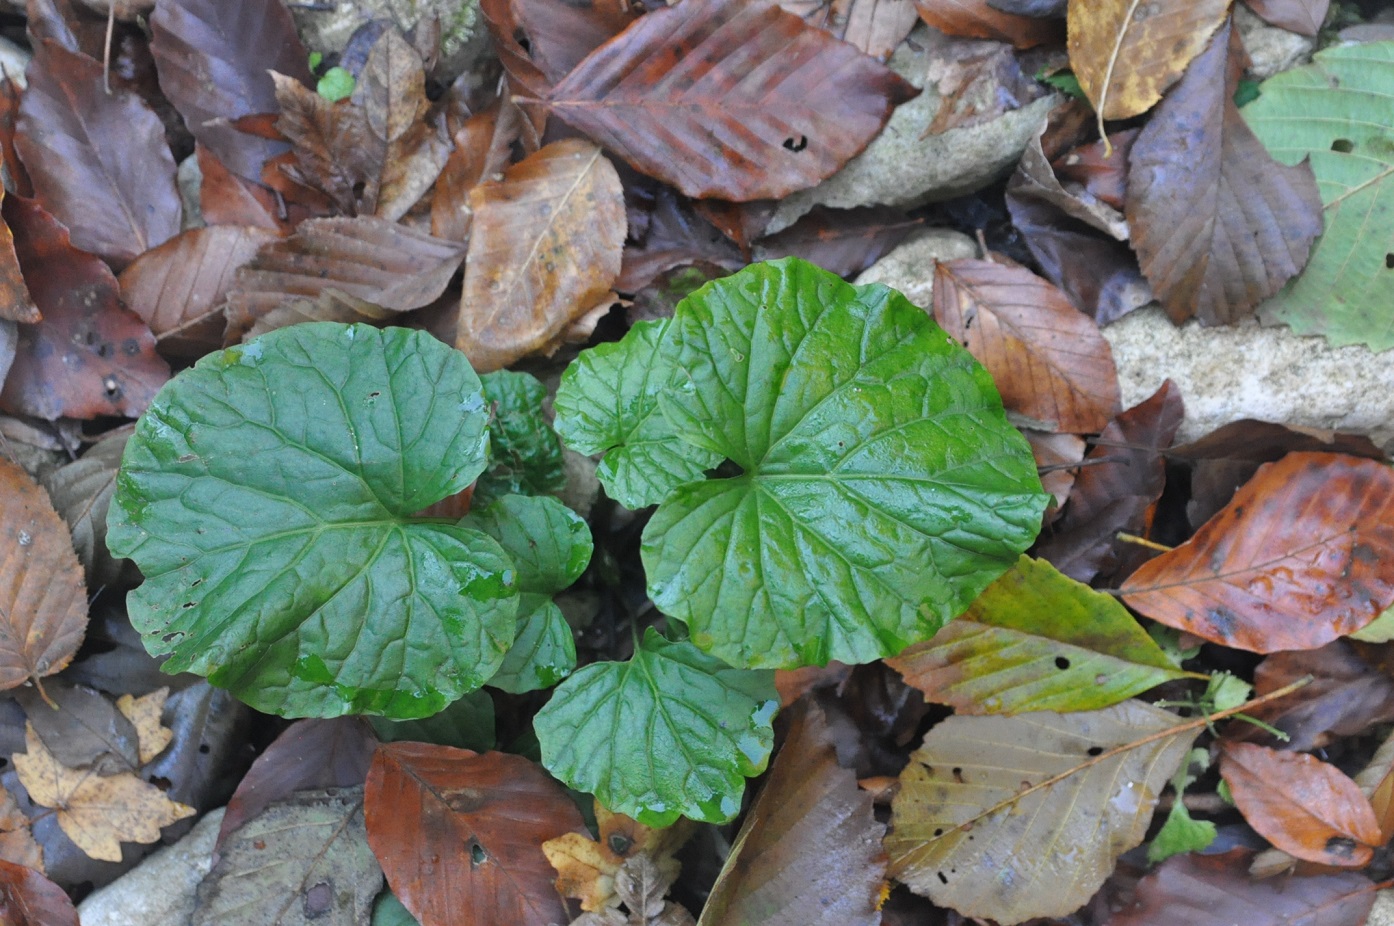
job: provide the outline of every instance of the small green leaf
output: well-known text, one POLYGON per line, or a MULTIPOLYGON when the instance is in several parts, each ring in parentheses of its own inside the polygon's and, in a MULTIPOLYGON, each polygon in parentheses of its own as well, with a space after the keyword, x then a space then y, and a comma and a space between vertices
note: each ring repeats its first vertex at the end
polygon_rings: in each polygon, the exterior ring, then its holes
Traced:
POLYGON ((1008 422, 988 373, 921 310, 882 285, 855 287, 812 265, 792 258, 756 265, 703 287, 682 302, 670 322, 636 326, 620 343, 588 353, 564 379, 556 402, 559 432, 583 452, 607 451, 601 477, 622 504, 663 502, 644 531, 642 551, 650 595, 661 610, 687 623, 693 644, 733 665, 755 667, 871 661, 929 637, 1015 561, 1035 537, 1046 502, 1027 443, 1008 422), (694 475, 721 462, 739 475, 698 481, 694 475))
POLYGON ((592 552, 592 539, 585 521, 552 497, 507 495, 481 511, 473 511, 459 524, 483 531, 497 540, 515 564, 520 595, 517 637, 497 672, 488 684, 514 694, 551 687, 574 671, 576 660, 574 638, 559 608, 552 602, 552 595, 574 583, 588 565, 592 552))
POLYGON ((679 388, 683 373, 659 353, 667 345, 668 319, 636 324, 622 341, 587 349, 564 371, 554 404, 557 433, 568 446, 582 454, 606 453, 596 472, 610 497, 633 510, 659 503, 680 485, 701 479, 705 470, 721 462, 721 455, 685 443, 659 410, 658 397, 662 392, 679 388))
POLYGON ((337 102, 351 96, 355 88, 356 81, 352 73, 341 67, 336 66, 327 70, 323 76, 318 79, 316 90, 321 97, 331 102, 337 102))
POLYGON ((389 889, 379 894, 374 903, 370 926, 419 926, 419 923, 389 889))
POLYGON ((1156 864, 1174 855, 1203 850, 1213 842, 1217 832, 1215 824, 1209 821, 1198 821, 1192 818, 1182 800, 1185 790, 1211 763, 1208 749, 1192 749, 1171 781, 1175 799, 1164 825, 1148 846, 1147 856, 1150 863, 1156 864))
POLYGON ((382 742, 411 741, 481 751, 492 749, 496 743, 494 704, 492 698, 482 689, 467 694, 438 713, 426 718, 397 721, 381 717, 370 717, 369 721, 382 742))
POLYGON ((1022 556, 1014 567, 986 589, 959 619, 950 622, 930 641, 912 646, 888 662, 933 701, 951 704, 961 713, 977 714, 1095 710, 1114 704, 1169 680, 1197 675, 1179 669, 1118 600, 1061 574, 1048 562, 1022 556))
POLYGON ((1066 69, 1047 74, 1044 68, 1035 74, 1035 79, 1055 88, 1073 99, 1088 102, 1088 98, 1082 89, 1077 77, 1072 70, 1066 69))
POLYGON ((731 820, 739 810, 746 777, 763 772, 773 744, 772 718, 779 704, 771 672, 733 669, 686 643, 671 643, 649 627, 639 648, 627 663, 592 663, 561 684, 534 720, 545 767, 569 786, 592 794, 609 809, 624 813, 651 827, 666 827, 681 815, 714 824, 731 820))
POLYGON ((1218 672, 1210 677, 1204 699, 1210 703, 1214 712, 1220 712, 1238 707, 1243 704, 1251 697, 1253 689, 1251 685, 1227 672, 1218 672))
POLYGON ((308 66, 311 71, 317 71, 323 61, 323 57, 322 53, 315 51, 309 52, 308 61, 308 66))
POLYGON ((108 544, 115 555, 133 558, 147 579, 128 599, 131 620, 153 656, 169 655, 164 670, 200 673, 260 710, 288 716, 334 716, 356 712, 403 718, 428 716, 484 683, 499 666, 513 638, 518 597, 509 560, 495 540, 480 531, 410 515, 468 486, 484 467, 488 423, 478 379, 462 355, 422 332, 317 322, 278 330, 247 344, 209 355, 162 387, 127 445, 109 518, 108 544))
POLYGON ((1386 609, 1373 621, 1350 635, 1354 639, 1369 643, 1384 643, 1394 640, 1394 606, 1386 609))
POLYGON ((490 438, 490 464, 475 486, 475 504, 483 505, 506 494, 545 495, 565 487, 566 480, 561 443, 542 412, 547 390, 537 378, 529 374, 504 370, 483 375, 481 379, 485 400, 495 413, 490 438))

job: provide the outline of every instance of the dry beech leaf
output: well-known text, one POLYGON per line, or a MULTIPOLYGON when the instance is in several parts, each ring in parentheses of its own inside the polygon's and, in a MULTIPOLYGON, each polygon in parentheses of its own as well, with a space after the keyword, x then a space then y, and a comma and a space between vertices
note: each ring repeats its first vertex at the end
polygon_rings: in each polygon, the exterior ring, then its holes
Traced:
POLYGON ((332 289, 326 289, 313 298, 300 298, 286 301, 259 318, 245 334, 245 338, 249 340, 272 330, 306 322, 327 321, 350 324, 359 322, 380 325, 398 313, 332 289))
POLYGON ((165 686, 138 698, 129 694, 121 695, 116 702, 116 707, 136 728, 139 745, 139 761, 142 766, 151 761, 165 749, 173 739, 174 732, 161 724, 161 716, 170 691, 169 687, 165 686))
POLYGON ((7 689, 63 670, 81 644, 88 621, 86 587, 68 530, 53 508, 44 490, 22 469, 0 455, 0 689, 7 689))
POLYGON ((480 184, 469 194, 473 218, 455 346, 465 353, 476 370, 483 372, 502 368, 528 354, 553 348, 565 328, 606 299, 619 273, 626 228, 622 188, 615 169, 596 146, 582 140, 572 139, 550 144, 507 170, 501 180, 480 184))
POLYGON ((792 225, 755 243, 752 249, 752 261, 774 260, 788 256, 796 256, 845 278, 852 279, 894 248, 912 231, 922 224, 922 220, 909 218, 902 210, 885 207, 868 207, 849 209, 835 209, 817 205, 792 225))
POLYGON ((988 261, 962 259, 937 263, 934 275, 934 316, 949 335, 962 343, 991 373, 1007 409, 1052 425, 1055 430, 1071 433, 1093 433, 1101 431, 1119 410, 1119 387, 1110 347, 1093 320, 1077 310, 1059 289, 1024 268, 988 261))
POLYGON ((833 736, 821 708, 807 698, 795 712, 789 732, 728 856, 698 923, 704 926, 757 922, 765 926, 854 926, 878 924, 887 860, 882 841, 886 828, 875 819, 871 796, 857 787, 855 772, 838 766, 833 736))
POLYGON ((1380 827, 1370 802, 1354 781, 1334 767, 1307 753, 1283 752, 1248 743, 1229 743, 1224 746, 1219 770, 1246 822, 1275 846, 1299 859, 1337 867, 1360 868, 1371 862, 1374 847, 1382 845, 1380 827))
POLYGON ((680 863, 673 857, 696 829, 692 822, 681 818, 672 826, 659 829, 648 827, 627 816, 610 811, 597 801, 594 806, 598 833, 598 840, 573 831, 542 843, 542 850, 557 873, 556 888, 562 895, 580 900, 583 911, 600 911, 617 903, 616 878, 627 860, 644 854, 670 884, 679 873, 680 863))
POLYGON ((1083 459, 1086 447, 1085 439, 1072 434, 1050 433, 1032 430, 1022 430, 1031 446, 1044 489, 1053 495, 1057 509, 1065 504, 1076 479, 1075 468, 1083 459))
POLYGON ((782 8, 803 18, 805 22, 855 46, 872 57, 885 61, 908 35, 919 18, 915 3, 910 0, 780 0, 782 8))
POLYGON ((914 87, 879 62, 772 4, 733 0, 710 0, 656 9, 594 52, 553 88, 546 101, 550 111, 641 171, 674 186, 693 198, 713 197, 737 201, 781 197, 827 178, 866 146, 881 129, 894 106, 918 95, 914 87))
POLYGON ((302 184, 309 185, 330 197, 341 212, 352 213, 358 192, 354 187, 362 180, 355 155, 368 147, 367 125, 359 109, 349 100, 328 100, 296 79, 272 72, 279 108, 277 130, 293 144, 294 166, 285 168, 290 177, 302 184))
POLYGON ((91 770, 100 775, 134 771, 139 767, 138 734, 133 724, 119 712, 108 696, 94 689, 72 684, 62 677, 50 680, 42 694, 34 687, 26 686, 13 692, 13 696, 22 707, 35 733, 55 761, 70 768, 91 770))
POLYGON ((519 110, 504 99, 470 117, 454 134, 454 148, 442 169, 432 193, 431 204, 431 233, 436 237, 459 241, 467 241, 472 214, 469 198, 470 192, 482 181, 502 172, 511 159, 511 147, 521 128, 519 110))
POLYGON ((1178 324, 1194 315, 1205 325, 1228 324, 1250 316, 1261 301, 1274 294, 1305 265, 1313 242, 1322 230, 1322 201, 1309 164, 1284 165, 1274 160, 1248 126, 1232 98, 1232 83, 1226 76, 1231 27, 1222 27, 1144 126, 1131 149, 1125 211, 1141 269, 1172 320, 1178 324))
POLYGON ((1308 676, 1312 681, 1287 695, 1257 707, 1248 714, 1284 732, 1289 738, 1279 744, 1260 728, 1245 724, 1232 725, 1227 731, 1226 737, 1280 745, 1286 751, 1306 751, 1327 746, 1339 738, 1358 735, 1375 725, 1394 721, 1394 678, 1359 657, 1357 645, 1342 638, 1315 650, 1280 651, 1267 657, 1255 668, 1253 679, 1255 695, 1266 695, 1308 676))
MULTIPOLYGON (((31 324, 41 320, 41 314, 34 304, 23 279, 21 270, 15 250, 13 235, 8 225, 0 221, 0 319, 31 324)), ((0 201, 6 194, 0 186, 0 201)), ((0 374, 0 383, 4 375, 0 374)))
POLYGON ((78 912, 64 890, 36 870, 0 859, 0 908, 5 926, 79 926, 78 912))
POLYGON ((1316 37, 1325 19, 1330 6, 1330 0, 1245 0, 1247 6, 1260 17, 1272 25, 1304 35, 1316 37))
POLYGON ((122 574, 125 561, 114 558, 106 548, 107 514, 115 486, 115 479, 125 447, 133 426, 124 426, 106 433, 78 459, 44 475, 41 481, 55 508, 68 526, 76 552, 83 566, 88 587, 95 589, 116 582, 122 574))
POLYGON ((310 216, 304 208, 285 200, 263 185, 234 175, 205 147, 196 143, 195 154, 202 179, 199 188, 200 210, 207 225, 242 225, 262 228, 279 235, 289 235, 298 224, 310 216))
POLYGON ((950 35, 1009 42, 1018 48, 1027 48, 1059 41, 1062 33, 1061 23, 1057 20, 1015 15, 996 9, 985 0, 915 0, 921 19, 931 26, 950 35))
POLYGON ((527 37, 529 56, 550 83, 555 83, 571 71, 593 50, 620 32, 635 19, 635 11, 626 0, 510 0, 519 31, 527 37))
POLYGON ((120 266, 180 232, 182 204, 175 182, 176 167, 159 118, 136 92, 115 87, 105 90, 102 65, 97 61, 49 42, 42 42, 28 71, 29 84, 23 96, 15 142, 32 181, 38 201, 69 229, 74 245, 120 266))
POLYGON ((241 334, 256 320, 289 299, 314 298, 329 288, 397 312, 420 308, 433 302, 444 290, 463 258, 465 247, 373 216, 308 220, 292 236, 264 245, 253 260, 239 269, 228 297, 228 332, 241 334))
POLYGON ((14 797, 8 789, 0 785, 0 860, 34 869, 41 872, 45 871, 42 849, 32 835, 30 819, 19 809, 14 797))
POLYGON ((1102 119, 1123 119, 1146 112, 1179 77, 1227 16, 1232 0, 1153 0, 1143 3, 1136 0, 1070 0, 1067 15, 1069 60, 1082 89, 1102 119))
POLYGON ((238 268, 252 259, 262 245, 277 237, 267 229, 249 226, 225 225, 190 229, 140 256, 118 276, 122 301, 149 325, 163 354, 194 359, 221 347, 226 322, 223 316, 223 301, 238 268))
POLYGON ((1186 543, 1145 563, 1122 586, 1123 601, 1150 618, 1223 645, 1261 653, 1320 647, 1371 622, 1394 601, 1394 577, 1386 565, 1394 560, 1394 473, 1384 463, 1336 454, 1292 453, 1277 462, 1265 465, 1186 543))
POLYGON ((26 752, 14 754, 12 760, 19 778, 35 803, 56 810, 60 828, 76 846, 93 859, 116 862, 121 860, 120 842, 150 843, 159 839, 163 827, 196 813, 195 808, 169 800, 163 791, 128 772, 104 777, 93 772, 69 769, 56 761, 33 732, 32 725, 26 725, 26 752))

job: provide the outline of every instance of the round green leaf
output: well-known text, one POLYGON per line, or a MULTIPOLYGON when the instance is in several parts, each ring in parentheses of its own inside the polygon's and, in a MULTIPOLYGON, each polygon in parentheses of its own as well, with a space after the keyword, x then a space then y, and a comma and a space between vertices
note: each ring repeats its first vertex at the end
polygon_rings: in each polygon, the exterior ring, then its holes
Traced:
POLYGON ((542 495, 563 489, 566 480, 561 444, 542 411, 547 392, 545 386, 535 376, 520 372, 501 370, 481 375, 484 397, 494 416, 490 439, 489 466, 477 482, 473 498, 476 504, 484 504, 508 494, 542 495))
POLYGON ((422 332, 319 323, 281 329, 240 347, 210 355, 166 384, 139 422, 125 452, 109 519, 108 544, 115 555, 133 558, 147 579, 128 599, 130 617, 152 655, 169 655, 164 670, 201 673, 258 709, 287 716, 335 716, 352 712, 405 718, 429 716, 489 679, 512 642, 517 599, 511 563, 497 542, 479 530, 411 517, 413 513, 470 485, 484 467, 488 421, 478 379, 462 355, 422 332))
POLYGON ((651 628, 628 663, 594 663, 561 684, 534 721, 546 769, 572 787, 592 794, 606 807, 633 817, 649 827, 665 827, 681 816, 712 823, 728 822, 739 810, 746 777, 763 772, 773 745, 772 718, 779 704, 771 672, 733 669, 686 643, 669 642, 651 628))
POLYGON ((678 306, 663 352, 681 379, 656 397, 662 413, 682 441, 733 463, 740 475, 684 484, 669 495, 645 529, 642 552, 652 598, 663 611, 688 623, 693 644, 733 665, 759 667, 873 661, 929 637, 1007 569, 1035 538, 1046 502, 1028 444, 1007 421, 991 377, 968 353, 899 293, 880 285, 854 287, 808 263, 787 259, 753 266, 699 290, 678 306))

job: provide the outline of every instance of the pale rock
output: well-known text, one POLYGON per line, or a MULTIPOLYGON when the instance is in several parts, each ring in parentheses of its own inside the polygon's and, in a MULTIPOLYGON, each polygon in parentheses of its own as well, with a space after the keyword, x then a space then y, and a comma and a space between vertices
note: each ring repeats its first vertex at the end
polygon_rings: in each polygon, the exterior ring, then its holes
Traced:
POLYGON ((1257 79, 1262 80, 1308 61, 1315 47, 1315 39, 1268 24, 1241 3, 1234 6, 1235 25, 1252 62, 1250 73, 1257 79))
POLYGON ((819 186, 790 195, 782 200, 765 233, 780 231, 818 204, 838 208, 883 205, 909 208, 970 193, 987 185, 1014 167, 1029 140, 1038 135, 1049 111, 1061 98, 1054 93, 989 121, 921 138, 940 107, 940 97, 933 87, 925 87, 929 58, 935 48, 934 31, 921 24, 893 55, 888 65, 924 93, 895 109, 885 128, 860 155, 819 186))
POLYGON ((183 206, 183 230, 206 226, 201 210, 201 191, 202 175, 196 154, 191 154, 180 163, 177 170, 176 179, 183 206))
POLYGON ((8 39, 0 38, 0 67, 5 75, 13 79, 21 86, 27 86, 25 70, 32 57, 30 52, 8 39))
POLYGON ((147 857, 135 868, 115 881, 90 895, 77 907, 82 926, 188 926, 195 908, 197 887, 211 868, 211 856, 224 812, 221 808, 205 815, 191 831, 178 842, 147 857))
POLYGON ((601 485, 596 474, 597 460, 563 447, 563 464, 566 477, 566 485, 556 494, 565 505, 582 518, 588 518, 600 495, 601 485))
POLYGON ((1366 921, 1366 926, 1394 926, 1394 890, 1387 889, 1377 893, 1375 903, 1366 921))
POLYGON ((930 228, 911 234, 897 247, 861 274, 855 282, 859 285, 880 282, 900 291, 915 305, 928 309, 932 306, 934 269, 938 261, 980 257, 980 251, 977 243, 967 235, 950 229, 930 228))

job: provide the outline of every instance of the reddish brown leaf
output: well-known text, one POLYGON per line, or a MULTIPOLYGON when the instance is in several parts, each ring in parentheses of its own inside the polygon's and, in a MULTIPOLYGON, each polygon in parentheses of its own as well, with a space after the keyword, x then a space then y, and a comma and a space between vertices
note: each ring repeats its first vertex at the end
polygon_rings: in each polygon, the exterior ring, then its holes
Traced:
POLYGON ((0 455, 0 689, 6 689, 58 672, 67 665, 82 642, 88 618, 85 582, 66 527, 53 508, 45 492, 18 466, 0 455))
POLYGON ((280 200, 273 191, 261 184, 235 176, 204 146, 196 144, 196 155, 201 177, 199 192, 201 213, 207 225, 239 225, 260 227, 281 235, 289 235, 300 222, 309 217, 304 209, 280 200))
POLYGON ((1111 572, 1120 561, 1118 531, 1143 532, 1150 519, 1150 510, 1160 496, 1165 484, 1165 465, 1161 454, 1170 444, 1182 418, 1183 408, 1178 389, 1168 379, 1153 396, 1121 414, 1103 430, 1081 467, 1067 505, 1050 536, 1039 543, 1036 553, 1073 579, 1087 582, 1100 572, 1111 572))
POLYGON ((1109 918, 1107 926, 1233 926, 1363 926, 1375 900, 1375 886, 1361 874, 1345 872, 1308 877, 1285 875, 1258 881, 1249 875, 1246 854, 1234 849, 1222 855, 1183 854, 1169 859, 1137 884, 1137 905, 1109 918))
POLYGON ((369 215, 352 218, 315 219, 304 222, 291 237, 266 244, 252 261, 239 269, 228 297, 229 334, 240 335, 256 320, 288 299, 314 296, 330 288, 398 312, 427 306, 442 293, 463 257, 464 247, 369 215))
POLYGON ((895 247, 913 230, 922 223, 922 219, 911 219, 899 210, 886 207, 870 207, 854 209, 831 209, 820 205, 815 207, 792 225, 775 234, 757 241, 751 258, 756 261, 772 260, 787 256, 797 256, 838 275, 850 278, 870 266, 895 247))
POLYGON ((740 0, 710 0, 704 3, 686 3, 653 11, 594 52, 554 88, 546 100, 552 112, 644 172, 671 184, 690 197, 720 197, 735 201, 780 197, 826 179, 879 133, 894 106, 918 94, 912 86, 883 65, 777 7, 740 0))
POLYGON ((1246 3, 1253 12, 1272 25, 1308 36, 1316 36, 1325 20, 1330 4, 1330 0, 1246 0, 1246 3))
POLYGON ((34 869, 0 860, 0 917, 7 926, 79 926, 78 912, 64 890, 34 869))
POLYGON ((885 61, 908 35, 919 17, 915 4, 909 0, 782 0, 780 6, 804 19, 808 24, 825 30, 835 37, 853 45, 872 57, 885 61))
POLYGON ((538 926, 570 920, 553 883, 554 873, 541 848, 542 843, 570 831, 583 832, 583 820, 563 788, 538 767, 520 756, 496 752, 482 754, 456 748, 406 742, 381 745, 377 751, 367 778, 365 806, 369 842, 395 895, 423 926, 469 923, 478 926, 538 926))
POLYGON ((33 202, 7 195, 2 209, 6 223, 15 231, 16 252, 29 290, 44 317, 43 322, 19 328, 19 352, 0 392, 0 409, 52 420, 60 417, 89 418, 113 415, 136 418, 171 374, 167 363, 155 353, 155 339, 140 318, 120 304, 118 284, 105 262, 72 246, 66 229, 33 202))
POLYGON ((1049 87, 1024 70, 1018 56, 1009 44, 996 41, 957 39, 943 45, 931 56, 925 82, 938 92, 940 103, 933 119, 923 130, 921 137, 938 135, 955 128, 962 128, 989 122, 1051 93, 1049 87))
POLYGON ((242 0, 233 4, 217 0, 161 0, 150 18, 151 46, 159 71, 160 84, 200 143, 211 150, 231 172, 247 180, 259 180, 264 161, 287 149, 285 144, 240 132, 229 123, 237 117, 278 111, 270 71, 274 71, 310 83, 307 55, 283 0, 242 0))
POLYGON ((342 717, 328 720, 312 719, 296 721, 279 735, 253 763, 230 800, 220 827, 215 848, 215 856, 232 833, 257 816, 272 803, 290 796, 293 792, 326 788, 352 788, 364 784, 378 740, 368 722, 361 717, 342 717))
POLYGON ((950 35, 1009 42, 1019 48, 1028 48, 1042 44, 1054 44, 1062 38, 1062 24, 1057 20, 1013 15, 993 8, 986 0, 915 0, 920 17, 929 25, 950 35))
POLYGON ((1022 431, 1031 446, 1041 479, 1043 488, 1054 496, 1057 508, 1065 504, 1076 478, 1076 467, 1083 459, 1086 446, 1085 440, 1073 434, 1049 433, 1032 430, 1022 431))
POLYGON ((482 181, 502 172, 511 158, 511 146, 521 129, 519 112, 516 107, 500 101, 489 108, 469 118, 454 136, 454 148, 441 171, 434 188, 431 201, 431 233, 436 237, 463 242, 467 240, 472 214, 468 194, 482 181))
POLYGON ((528 354, 553 348, 563 330, 606 298, 618 275, 625 234, 625 215, 619 178, 598 147, 577 138, 551 144, 507 170, 501 180, 478 185, 471 193, 472 231, 455 346, 466 354, 476 371, 500 369, 528 354))
POLYGON ((123 302, 149 325, 164 355, 194 359, 222 346, 225 321, 222 302, 238 268, 252 259, 263 244, 276 238, 272 231, 255 227, 226 225, 191 229, 143 255, 123 271, 118 278, 123 302))
POLYGON ((1124 601, 1150 618, 1223 645, 1262 653, 1319 647, 1366 625, 1394 601, 1394 578, 1386 564, 1394 560, 1394 473, 1383 463, 1335 454, 1294 453, 1264 467, 1236 493, 1230 503, 1183 545, 1142 565, 1122 587, 1124 601))
POLYGON ((647 226, 641 234, 631 220, 630 233, 638 243, 627 245, 623 253, 621 274, 614 285, 625 293, 636 293, 667 271, 689 264, 712 264, 733 272, 748 263, 736 246, 694 208, 694 204, 665 186, 655 191, 652 211, 646 214, 647 226))
POLYGON ((1101 140, 1077 147, 1053 161, 1052 165, 1061 180, 1080 184, 1081 193, 1120 211, 1125 207, 1126 185, 1128 170, 1128 159, 1138 134, 1135 128, 1110 134, 1107 145, 1101 140))
POLYGON ((1313 241, 1322 229, 1322 203, 1309 164, 1280 165, 1250 130, 1232 99, 1233 81, 1225 79, 1231 27, 1223 27, 1144 126, 1131 150, 1126 212, 1141 269, 1174 323, 1195 316, 1205 325, 1231 323, 1251 315, 1258 303, 1275 293, 1305 265, 1313 241))
POLYGON ((139 96, 124 89, 104 90, 101 63, 44 42, 28 70, 29 85, 22 99, 15 143, 31 178, 39 203, 69 228, 74 245, 103 257, 119 267, 179 232, 183 207, 175 183, 175 165, 160 121, 139 96))
MULTIPOLYGON (((24 281, 14 246, 13 234, 8 226, 0 221, 0 319, 31 324, 41 320, 41 313, 34 305, 24 281)), ((0 202, 3 202, 4 192, 0 187, 0 202)), ((4 375, 0 374, 0 383, 4 375)))
MULTIPOLYGON (((525 36, 514 0, 480 0, 479 9, 504 69, 512 96, 539 99, 546 96, 553 85, 520 42, 525 36)), ((542 128, 540 121, 533 121, 539 134, 542 128)))
POLYGON ((623 0, 510 0, 519 30, 527 37, 529 58, 535 63, 550 85, 562 79, 595 49, 625 29, 636 18, 629 4, 623 0))
POLYGON ((4 76, 0 81, 0 163, 8 174, 9 182, 5 184, 7 191, 26 197, 33 197, 32 184, 14 146, 14 140, 23 88, 13 76, 4 76))
POLYGON ((1247 823, 1276 847, 1298 858, 1336 867, 1360 868, 1369 862, 1381 840, 1379 825, 1368 799, 1350 778, 1331 765, 1305 753, 1281 752, 1249 743, 1225 743, 1219 769, 1247 823))
POLYGON ((340 212, 352 213, 358 193, 354 187, 363 181, 358 170, 358 156, 369 144, 367 125, 361 111, 348 100, 330 101, 294 78, 272 72, 280 111, 275 127, 293 144, 294 166, 285 169, 297 182, 321 191, 334 201, 340 212))
POLYGON ((878 910, 888 860, 881 843, 886 828, 875 820, 870 796, 857 788, 854 773, 839 766, 823 710, 807 700, 795 712, 789 732, 704 909, 702 922, 721 923, 771 922, 768 911, 779 910, 779 922, 812 926, 851 926, 880 923, 878 910))
POLYGON ((43 852, 32 833, 30 820, 19 808, 10 790, 0 787, 0 860, 44 872, 43 852))
POLYGON ((1065 433, 1100 432, 1119 409, 1118 379, 1109 347, 1094 321, 1074 308, 1059 289, 1022 267, 981 260, 955 260, 936 264, 934 280, 934 316, 950 336, 964 344, 992 375, 1007 408, 1065 433))

